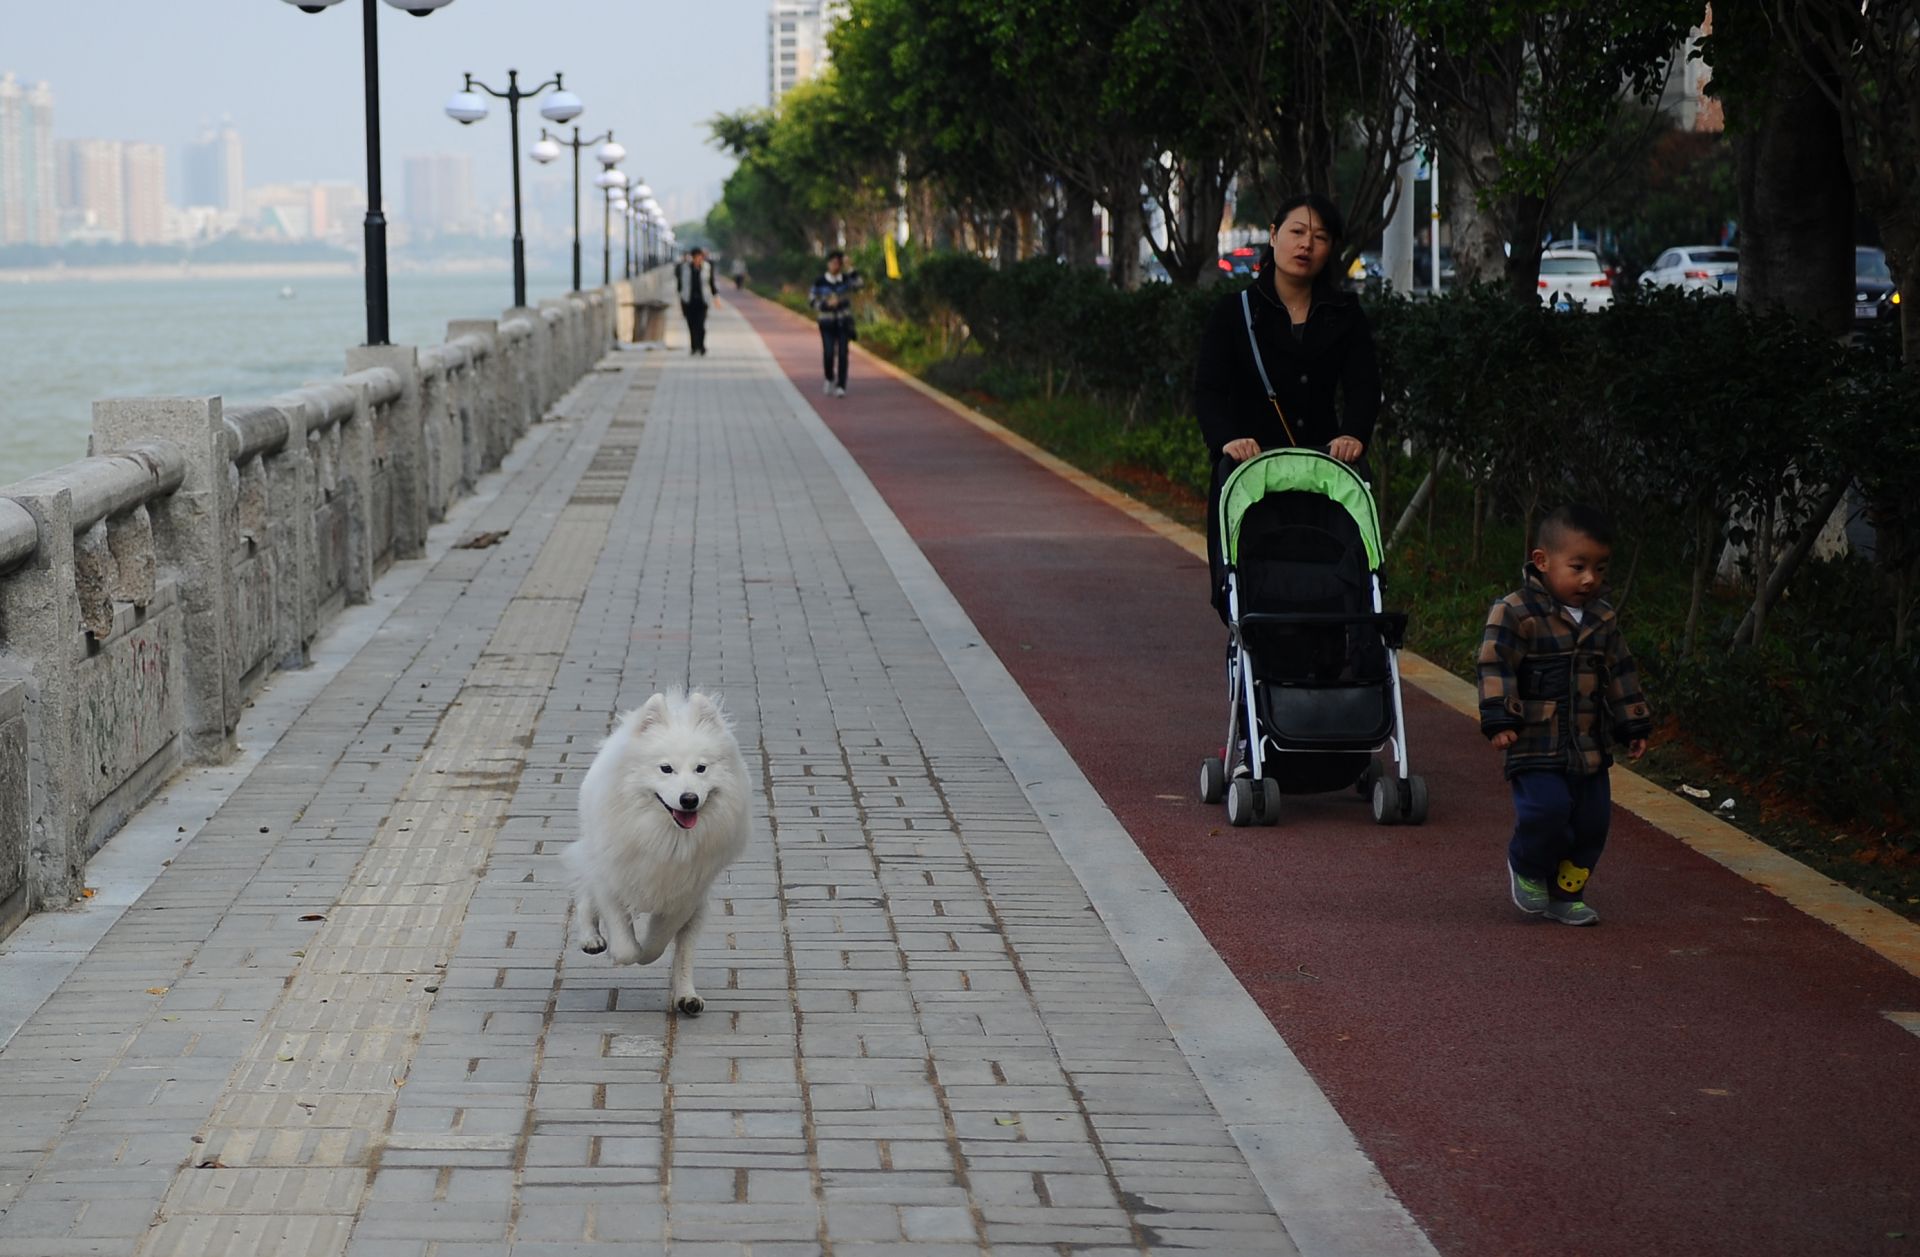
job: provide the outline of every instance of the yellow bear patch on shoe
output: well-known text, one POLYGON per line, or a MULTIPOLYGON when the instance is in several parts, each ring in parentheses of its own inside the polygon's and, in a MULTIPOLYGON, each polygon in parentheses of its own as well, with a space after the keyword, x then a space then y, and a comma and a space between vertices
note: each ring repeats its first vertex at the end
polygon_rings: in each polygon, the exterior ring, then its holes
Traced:
POLYGON ((1578 894, 1592 873, 1590 869, 1577 866, 1564 859, 1558 866, 1556 881, 1559 888, 1569 894, 1578 894))

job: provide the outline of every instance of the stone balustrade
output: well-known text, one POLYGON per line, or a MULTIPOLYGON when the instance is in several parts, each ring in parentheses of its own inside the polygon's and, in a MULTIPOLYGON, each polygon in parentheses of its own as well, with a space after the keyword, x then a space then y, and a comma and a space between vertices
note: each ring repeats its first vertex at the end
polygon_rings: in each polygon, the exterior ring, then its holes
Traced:
POLYGON ((348 350, 345 375, 254 402, 225 403, 219 396, 110 399, 94 403, 91 456, 0 489, 0 937, 31 911, 66 904, 80 892, 86 859, 182 766, 225 759, 243 705, 278 669, 303 667, 315 635, 345 606, 367 600, 373 583, 393 562, 422 556, 428 527, 475 485, 616 340, 660 327, 646 312, 673 296, 672 270, 661 267, 636 279, 506 312, 498 319, 456 320, 438 346, 363 346, 348 350))

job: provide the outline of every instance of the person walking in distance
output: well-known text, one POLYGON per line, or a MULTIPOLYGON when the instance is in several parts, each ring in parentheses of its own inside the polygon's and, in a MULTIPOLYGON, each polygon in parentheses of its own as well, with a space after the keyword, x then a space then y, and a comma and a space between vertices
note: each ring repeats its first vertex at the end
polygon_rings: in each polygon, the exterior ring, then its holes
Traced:
POLYGON ((676 267, 676 282, 683 314, 687 322, 693 355, 706 355, 705 330, 710 294, 717 306, 717 274, 704 248, 695 247, 684 262, 676 267))
POLYGON ((730 270, 732 281, 737 292, 743 288, 747 275, 747 267, 744 257, 737 255, 731 261, 730 270))
POLYGON ((818 313, 818 324, 821 336, 825 379, 824 392, 831 396, 846 396, 850 342, 856 338, 851 296, 863 286, 859 272, 846 268, 844 251, 836 249, 827 255, 824 272, 814 281, 809 294, 809 303, 818 313))
POLYGON ((1609 776, 1613 748, 1622 746, 1635 761, 1643 754, 1653 726, 1635 665, 1604 592, 1612 539, 1608 519, 1594 508, 1568 504, 1545 517, 1525 566, 1522 587, 1491 605, 1478 658, 1479 706, 1481 729, 1495 749, 1502 751, 1517 818, 1508 849, 1509 894, 1520 911, 1572 926, 1594 925, 1600 915, 1584 902, 1584 890, 1607 840, 1611 810, 1609 776))

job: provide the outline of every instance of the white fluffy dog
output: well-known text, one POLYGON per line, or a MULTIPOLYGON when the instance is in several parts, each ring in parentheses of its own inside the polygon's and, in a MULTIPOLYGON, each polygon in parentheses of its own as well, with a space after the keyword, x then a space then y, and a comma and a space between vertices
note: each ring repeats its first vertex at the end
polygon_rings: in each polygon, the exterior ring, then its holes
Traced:
POLYGON ((701 693, 681 694, 655 694, 643 706, 620 717, 581 784, 579 811, 582 836, 562 853, 574 883, 584 951, 594 955, 610 949, 618 964, 650 964, 674 943, 670 1007, 693 1017, 705 1007, 692 982, 693 952, 711 883, 744 849, 749 838, 750 798, 747 770, 729 721, 714 698, 701 693), (636 938, 633 917, 644 912, 648 918, 644 939, 636 938))

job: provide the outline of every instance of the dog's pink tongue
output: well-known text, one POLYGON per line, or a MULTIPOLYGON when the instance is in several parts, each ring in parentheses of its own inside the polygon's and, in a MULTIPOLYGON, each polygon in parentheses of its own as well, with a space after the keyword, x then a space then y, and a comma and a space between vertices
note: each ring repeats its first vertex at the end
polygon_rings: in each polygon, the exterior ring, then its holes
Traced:
POLYGON ((670 812, 678 825, 684 829, 691 829, 695 826, 697 819, 697 812, 669 808, 670 812))

